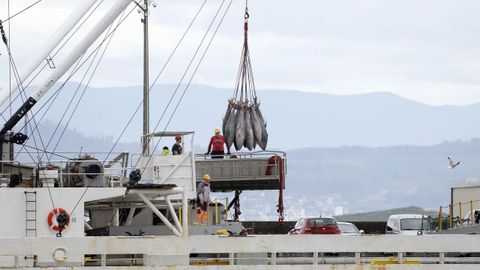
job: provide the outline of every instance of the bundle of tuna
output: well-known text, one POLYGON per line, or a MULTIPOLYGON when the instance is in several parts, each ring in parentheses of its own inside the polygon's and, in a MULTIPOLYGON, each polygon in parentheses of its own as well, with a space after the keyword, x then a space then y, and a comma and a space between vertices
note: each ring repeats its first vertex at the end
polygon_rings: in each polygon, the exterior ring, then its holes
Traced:
POLYGON ((257 99, 249 53, 247 38, 248 26, 248 13, 246 13, 244 27, 244 45, 235 88, 233 98, 229 99, 227 110, 223 119, 223 133, 228 150, 233 144, 238 152, 243 146, 250 150, 254 149, 258 145, 262 150, 266 149, 268 138, 268 134, 266 128, 266 123, 260 110, 260 103, 257 99))

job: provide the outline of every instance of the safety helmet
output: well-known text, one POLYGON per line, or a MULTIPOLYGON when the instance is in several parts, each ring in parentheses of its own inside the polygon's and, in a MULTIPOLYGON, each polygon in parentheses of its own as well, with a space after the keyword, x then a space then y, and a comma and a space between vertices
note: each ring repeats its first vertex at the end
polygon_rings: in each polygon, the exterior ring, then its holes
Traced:
POLYGON ((182 137, 178 135, 176 137, 175 135, 175 140, 178 141, 182 139, 182 137))
POLYGON ((214 131, 215 133, 220 132, 221 132, 220 128, 215 128, 214 131))
POLYGON ((206 181, 210 181, 210 176, 207 174, 203 175, 203 178, 202 179, 206 181))

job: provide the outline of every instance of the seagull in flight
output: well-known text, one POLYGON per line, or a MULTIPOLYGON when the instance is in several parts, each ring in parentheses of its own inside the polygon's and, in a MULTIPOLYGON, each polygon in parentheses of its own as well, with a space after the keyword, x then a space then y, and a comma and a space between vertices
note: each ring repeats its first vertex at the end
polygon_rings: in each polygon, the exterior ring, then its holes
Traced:
POLYGON ((449 162, 449 167, 447 168, 453 169, 460 164, 460 161, 459 161, 455 163, 454 163, 450 157, 447 157, 449 162))

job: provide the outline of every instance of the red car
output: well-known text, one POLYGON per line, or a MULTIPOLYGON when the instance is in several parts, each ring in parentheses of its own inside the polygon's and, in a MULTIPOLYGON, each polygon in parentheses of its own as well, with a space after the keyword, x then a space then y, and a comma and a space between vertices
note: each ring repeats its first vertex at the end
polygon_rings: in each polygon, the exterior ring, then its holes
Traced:
POLYGON ((289 235, 296 234, 341 234, 340 230, 335 219, 331 217, 306 217, 298 220, 297 222, 293 227, 288 233, 289 235))

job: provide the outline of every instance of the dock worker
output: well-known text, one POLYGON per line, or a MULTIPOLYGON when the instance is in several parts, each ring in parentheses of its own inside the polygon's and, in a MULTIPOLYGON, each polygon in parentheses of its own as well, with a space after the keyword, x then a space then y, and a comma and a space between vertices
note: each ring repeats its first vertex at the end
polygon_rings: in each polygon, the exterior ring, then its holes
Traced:
POLYGON ((202 176, 202 181, 198 184, 197 191, 197 196, 196 200, 197 212, 194 222, 195 225, 207 225, 208 221, 208 216, 207 207, 210 202, 210 175, 206 174, 202 176))
POLYGON ((162 156, 166 156, 170 155, 169 148, 166 146, 164 146, 162 152, 162 156))
POLYGON ((175 143, 172 147, 172 154, 175 155, 181 155, 183 150, 182 147, 181 143, 182 141, 182 137, 177 135, 175 138, 176 142, 175 143))
MULTIPOLYGON (((223 135, 221 135, 219 127, 214 129, 215 135, 211 137, 208 147, 207 153, 205 154, 211 154, 212 158, 212 159, 217 158, 223 158, 225 153, 224 148, 225 140, 223 135)), ((226 154, 230 154, 229 152, 226 154)))

